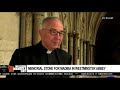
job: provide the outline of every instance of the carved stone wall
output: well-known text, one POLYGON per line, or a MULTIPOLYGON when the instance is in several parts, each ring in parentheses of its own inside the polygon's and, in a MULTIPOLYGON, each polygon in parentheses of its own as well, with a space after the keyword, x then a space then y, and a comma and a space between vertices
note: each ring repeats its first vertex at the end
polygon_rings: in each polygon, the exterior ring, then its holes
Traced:
POLYGON ((97 27, 98 28, 101 21, 101 17, 105 15, 107 13, 105 12, 23 12, 19 13, 13 12, 15 13, 9 12, 0 12, 0 35, 0 64, 8 64, 12 54, 15 49, 18 48, 30 46, 35 44, 39 42, 40 40, 39 32, 38 32, 41 27, 41 23, 44 18, 48 16, 55 16, 59 17, 62 21, 64 25, 64 30, 65 28, 66 33, 63 39, 63 41, 60 47, 62 49, 68 52, 73 56, 73 61, 70 63, 75 64, 94 64, 94 54, 93 56, 96 35, 97 31, 97 27))
POLYGON ((63 41, 60 47, 62 49, 68 52, 72 55, 72 60, 71 64, 79 64, 83 65, 87 64, 94 64, 94 49, 96 36, 98 28, 102 20, 102 16, 103 16, 107 13, 105 12, 19 12, 21 13, 15 12, 0 12, 0 65, 8 65, 14 51, 14 50, 18 48, 30 46, 35 44, 39 42, 41 38, 40 39, 39 32, 38 32, 41 27, 41 23, 44 18, 48 16, 55 16, 59 17, 62 21, 64 25, 64 29, 66 32, 65 37, 64 35, 63 41))
POLYGON ((8 65, 12 55, 15 49, 19 47, 19 28, 20 22, 19 24, 20 20, 19 20, 20 18, 19 13, 13 12, 0 12, 0 65, 8 65))

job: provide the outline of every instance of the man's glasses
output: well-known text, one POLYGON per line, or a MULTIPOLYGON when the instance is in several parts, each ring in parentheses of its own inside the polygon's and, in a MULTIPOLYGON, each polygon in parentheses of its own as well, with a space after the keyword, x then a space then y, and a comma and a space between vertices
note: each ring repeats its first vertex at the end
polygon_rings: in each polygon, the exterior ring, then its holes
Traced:
POLYGON ((50 34, 55 36, 59 33, 59 36, 62 36, 66 33, 63 31, 59 31, 61 32, 56 31, 55 29, 50 29, 49 32, 50 30, 50 34))

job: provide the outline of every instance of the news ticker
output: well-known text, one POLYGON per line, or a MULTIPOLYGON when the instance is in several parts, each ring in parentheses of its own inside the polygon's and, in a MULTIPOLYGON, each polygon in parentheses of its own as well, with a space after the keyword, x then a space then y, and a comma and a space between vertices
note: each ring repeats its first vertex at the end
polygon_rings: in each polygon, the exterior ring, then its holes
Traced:
POLYGON ((0 75, 6 75, 4 76, 9 75, 30 75, 28 76, 33 75, 66 75, 70 76, 75 75, 90 76, 107 76, 118 75, 119 77, 120 73, 101 73, 93 72, 89 72, 87 73, 85 72, 81 73, 83 72, 79 73, 67 72, 68 73, 62 72, 61 73, 59 72, 60 73, 52 72, 53 73, 47 72, 42 72, 44 73, 40 72, 19 72, 21 73, 17 72, 18 73, 12 72, 13 73, 8 72, 10 73, 0 73, 0 75))
POLYGON ((17 65, 13 66, 7 65, 0 65, 0 75, 83 75, 87 76, 85 75, 90 76, 105 76, 116 75, 120 75, 120 65, 17 65))
POLYGON ((0 75, 120 75, 120 65, 17 65, 13 66, 7 65, 0 65, 0 75))

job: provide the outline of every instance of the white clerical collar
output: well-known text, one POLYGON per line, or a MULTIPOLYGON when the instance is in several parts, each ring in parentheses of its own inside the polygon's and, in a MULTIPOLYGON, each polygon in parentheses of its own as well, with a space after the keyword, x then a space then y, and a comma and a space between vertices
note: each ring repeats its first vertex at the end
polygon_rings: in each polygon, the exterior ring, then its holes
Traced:
POLYGON ((48 49, 46 53, 49 54, 51 54, 53 52, 49 50, 48 49))

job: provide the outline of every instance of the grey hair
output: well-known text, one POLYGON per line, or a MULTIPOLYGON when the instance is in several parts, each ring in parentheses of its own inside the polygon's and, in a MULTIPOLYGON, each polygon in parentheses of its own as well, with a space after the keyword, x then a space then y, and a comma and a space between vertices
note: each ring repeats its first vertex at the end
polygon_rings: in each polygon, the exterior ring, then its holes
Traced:
POLYGON ((57 19, 61 21, 60 18, 53 16, 48 16, 50 17, 45 17, 47 18, 43 19, 42 24, 42 28, 46 22, 51 19, 57 19))

